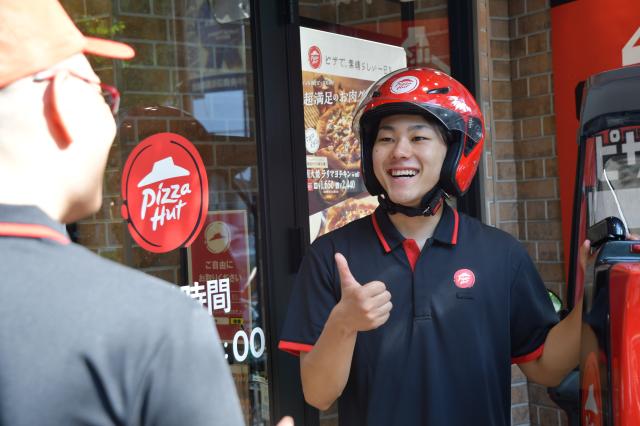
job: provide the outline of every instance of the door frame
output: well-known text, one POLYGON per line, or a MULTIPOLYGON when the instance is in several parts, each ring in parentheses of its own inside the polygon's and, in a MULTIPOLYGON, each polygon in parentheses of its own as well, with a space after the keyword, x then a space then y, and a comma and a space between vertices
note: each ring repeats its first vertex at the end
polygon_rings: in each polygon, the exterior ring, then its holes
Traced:
MULTIPOLYGON (((270 2, 251 0, 252 45, 259 172, 260 179, 259 206, 260 222, 259 265, 263 286, 266 316, 271 420, 274 425, 284 414, 293 416, 297 425, 315 426, 319 424, 318 411, 305 404, 301 388, 298 359, 277 349, 279 333, 283 325, 296 272, 309 245, 308 207, 306 181, 306 153, 303 145, 304 129, 302 78, 300 52, 300 20, 297 0, 270 2)), ((450 49, 452 75, 476 95, 477 70, 476 13, 474 0, 448 0, 450 49)), ((458 199, 458 210, 482 219, 482 194, 479 176, 481 171, 476 176, 467 194, 458 199)), ((403 2, 403 16, 412 11, 403 2)), ((304 20, 305 25, 310 25, 308 20, 304 20)))

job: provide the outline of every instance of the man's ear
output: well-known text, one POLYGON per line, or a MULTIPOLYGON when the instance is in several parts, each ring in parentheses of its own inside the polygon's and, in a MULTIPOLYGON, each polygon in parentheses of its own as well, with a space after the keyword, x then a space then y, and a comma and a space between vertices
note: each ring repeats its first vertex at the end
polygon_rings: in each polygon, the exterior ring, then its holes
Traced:
POLYGON ((71 115, 68 106, 69 97, 65 92, 65 82, 68 82, 68 76, 63 71, 55 74, 45 93, 45 114, 49 129, 60 149, 66 149, 73 141, 71 134, 71 115))

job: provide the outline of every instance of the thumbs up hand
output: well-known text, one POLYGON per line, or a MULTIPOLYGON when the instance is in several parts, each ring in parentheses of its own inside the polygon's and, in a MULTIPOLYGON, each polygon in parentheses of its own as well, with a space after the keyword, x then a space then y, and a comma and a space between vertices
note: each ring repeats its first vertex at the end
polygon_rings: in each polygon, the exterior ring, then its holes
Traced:
POLYGON ((388 320, 392 306, 390 292, 386 290, 386 285, 380 281, 372 281, 362 285, 353 277, 350 270, 346 259, 341 253, 335 253, 335 260, 340 277, 341 287, 341 299, 336 308, 340 311, 343 326, 352 331, 366 331, 376 329, 382 325, 388 320))

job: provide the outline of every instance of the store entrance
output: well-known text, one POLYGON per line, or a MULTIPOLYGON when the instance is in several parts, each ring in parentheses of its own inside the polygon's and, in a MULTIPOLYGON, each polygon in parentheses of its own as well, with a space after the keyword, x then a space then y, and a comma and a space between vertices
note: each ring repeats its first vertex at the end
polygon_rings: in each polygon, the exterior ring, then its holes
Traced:
POLYGON ((265 276, 260 267, 263 245, 259 207, 260 191, 254 81, 252 27, 248 3, 233 7, 226 1, 132 1, 118 0, 94 2, 62 0, 63 5, 84 34, 116 39, 130 44, 136 51, 136 57, 128 63, 92 57, 92 65, 103 82, 118 87, 122 95, 117 137, 109 157, 102 210, 93 217, 74 225, 74 239, 100 255, 158 277, 178 286, 207 309, 215 323, 231 369, 247 425, 268 425, 272 422, 267 362, 269 355, 264 297, 265 276), (148 192, 141 219, 153 221, 146 235, 141 232, 143 225, 135 221, 129 190, 123 183, 133 160, 127 160, 150 142, 168 135, 166 140, 195 147, 185 159, 200 157, 205 176, 199 182, 205 204, 192 236, 189 232, 172 248, 155 243, 159 234, 164 233, 164 241, 180 234, 189 200, 182 199, 197 191, 194 187, 171 185, 191 170, 178 152, 162 151, 145 179, 129 188, 148 192), (162 184, 166 190, 175 186, 180 189, 164 195, 162 184))

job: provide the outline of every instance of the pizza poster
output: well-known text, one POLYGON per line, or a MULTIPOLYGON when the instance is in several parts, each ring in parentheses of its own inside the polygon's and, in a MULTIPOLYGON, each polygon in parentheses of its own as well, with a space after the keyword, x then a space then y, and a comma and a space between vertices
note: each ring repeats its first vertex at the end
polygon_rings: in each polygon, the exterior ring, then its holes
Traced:
POLYGON ((308 201, 309 205, 311 241, 321 235, 371 213, 377 205, 377 199, 369 196, 363 183, 360 166, 360 149, 358 139, 352 130, 352 119, 359 102, 371 84, 392 71, 406 67, 406 52, 401 47, 300 27, 303 97, 308 201))
POLYGON ((199 287, 203 304, 214 318, 221 340, 231 341, 238 330, 251 328, 251 310, 250 267, 247 216, 246 210, 208 211, 202 231, 196 238, 188 250, 189 281, 192 287, 199 287))
MULTIPOLYGON (((576 118, 575 91, 577 84, 594 74, 608 70, 640 63, 640 8, 637 0, 612 0, 606 3, 599 0, 581 0, 564 2, 551 8, 551 39, 553 70, 554 104, 556 119, 556 129, 558 164, 562 165, 558 170, 561 200, 565 262, 568 268, 569 250, 578 147, 576 143, 576 135, 579 123, 576 118)), ((637 146, 629 149, 638 150, 637 146)))

